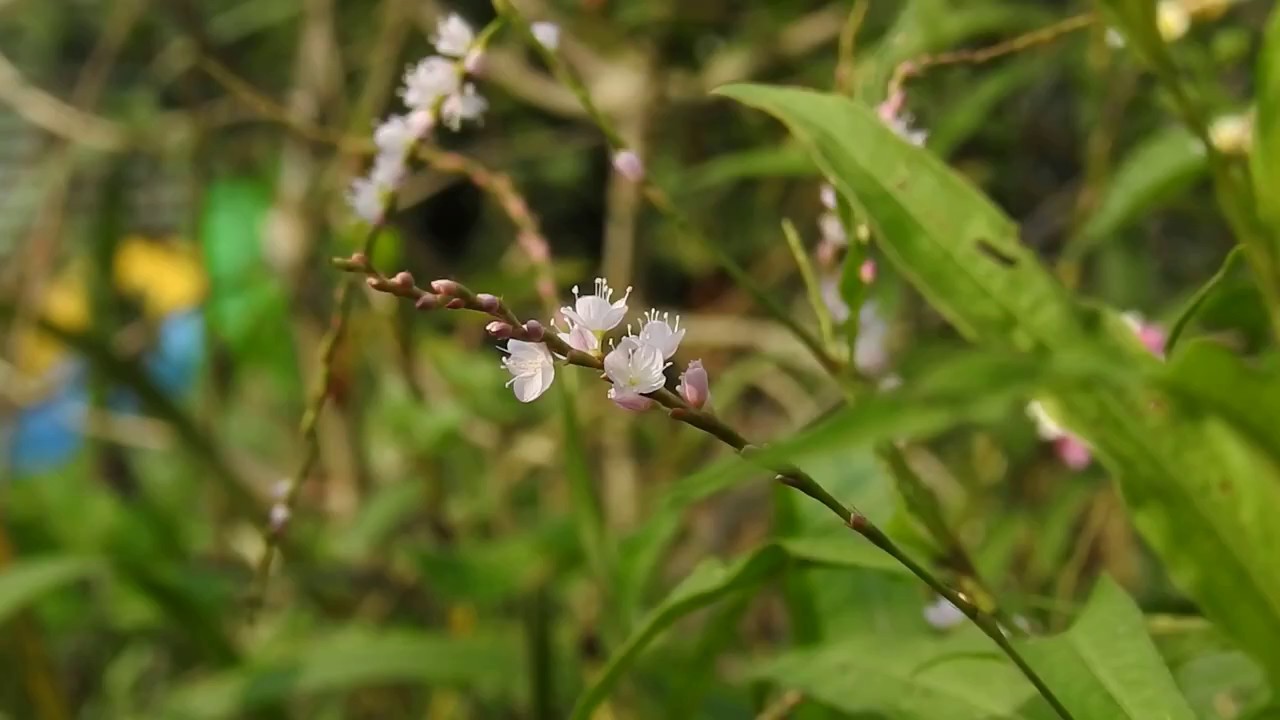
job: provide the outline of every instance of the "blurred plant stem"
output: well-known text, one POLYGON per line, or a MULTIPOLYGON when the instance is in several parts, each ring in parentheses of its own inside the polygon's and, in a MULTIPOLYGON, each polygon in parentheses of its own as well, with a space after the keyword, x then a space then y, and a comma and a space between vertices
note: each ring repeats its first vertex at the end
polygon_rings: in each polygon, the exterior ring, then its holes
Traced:
MULTIPOLYGON (((61 687, 45 645, 42 632, 33 613, 29 610, 22 610, 11 620, 16 650, 21 655, 20 667, 31 705, 38 720, 68 720, 72 717, 63 700, 68 697, 65 689, 61 687)), ((0 513, 0 574, 16 560, 17 552, 9 537, 3 518, 0 513)))

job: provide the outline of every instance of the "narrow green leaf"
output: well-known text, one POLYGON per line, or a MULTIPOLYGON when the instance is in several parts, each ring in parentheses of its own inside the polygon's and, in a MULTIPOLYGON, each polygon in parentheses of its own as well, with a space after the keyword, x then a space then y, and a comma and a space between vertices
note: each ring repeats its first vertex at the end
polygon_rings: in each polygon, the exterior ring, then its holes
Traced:
POLYGON ((1013 666, 996 653, 989 640, 968 628, 945 637, 902 637, 871 634, 848 637, 815 649, 790 652, 755 665, 746 672, 749 679, 764 680, 802 692, 805 696, 846 713, 882 715, 907 720, 993 720, 1040 720, 1049 717, 1032 687, 1013 666))
POLYGON ((1077 720, 1195 720, 1196 716, 1183 697, 1147 633, 1143 614, 1121 588, 1107 577, 1100 580, 1082 614, 1069 630, 1055 637, 1032 639, 1018 643, 1020 652, 1077 720))
POLYGON ((1269 453, 1276 462, 1280 462, 1280 372, 1247 366, 1227 349, 1211 340, 1198 340, 1189 343, 1169 361, 1166 377, 1170 388, 1197 407, 1220 416, 1253 441, 1261 451, 1269 453))
POLYGON ((1064 250, 1064 259, 1077 259, 1159 204, 1188 189, 1206 173, 1207 160, 1203 146, 1190 132, 1178 125, 1157 132, 1145 138, 1122 159, 1113 177, 1106 186, 1099 206, 1064 250))
POLYGON ((1257 102, 1254 145, 1251 158, 1256 199, 1260 215, 1269 223, 1273 236, 1280 237, 1280 6, 1272 10, 1267 26, 1263 46, 1258 58, 1255 78, 1257 102))
POLYGON ((409 631, 348 629, 309 640, 291 651, 232 670, 200 678, 179 686, 162 704, 158 717, 186 720, 247 717, 251 711, 286 699, 315 694, 343 692, 366 686, 395 683, 464 686, 488 693, 509 695, 525 688, 523 658, 516 636, 454 638, 409 631))
POLYGON ((1213 620, 1266 667, 1274 679, 1280 673, 1280 583, 1280 526, 1262 509, 1280 507, 1280 476, 1219 419, 1174 402, 1143 376, 1154 374, 1159 362, 1145 353, 1115 314, 1087 310, 1071 299, 1018 240, 1016 226, 980 192, 932 155, 899 139, 871 110, 840 97, 796 89, 738 85, 722 89, 721 93, 766 111, 784 121, 842 193, 858 200, 880 232, 886 256, 962 333, 992 348, 1043 352, 1045 358, 1080 352, 1101 355, 1110 367, 1127 371, 1128 377, 1097 378, 1087 382, 1064 382, 1051 393, 1068 428, 1085 437, 1114 475, 1140 532, 1164 561, 1172 578, 1213 620))
POLYGON ((21 560, 0 571, 0 624, 4 622, 43 595, 67 584, 82 579, 94 572, 99 567, 95 561, 80 557, 53 556, 49 557, 35 557, 21 560))
POLYGON ((608 695, 623 673, 630 668, 648 644, 681 617, 738 591, 752 589, 777 573, 790 561, 833 567, 857 567, 899 571, 893 561, 852 533, 842 533, 838 536, 785 540, 769 544, 750 554, 727 563, 716 559, 704 561, 643 619, 609 660, 601 674, 579 697, 571 717, 575 720, 587 720, 608 695))
POLYGON ((1200 288, 1196 292, 1171 327, 1165 345, 1165 354, 1172 354, 1174 348, 1187 326, 1201 308, 1217 291, 1240 263, 1243 257, 1241 248, 1237 246, 1230 251, 1217 272, 1200 288))

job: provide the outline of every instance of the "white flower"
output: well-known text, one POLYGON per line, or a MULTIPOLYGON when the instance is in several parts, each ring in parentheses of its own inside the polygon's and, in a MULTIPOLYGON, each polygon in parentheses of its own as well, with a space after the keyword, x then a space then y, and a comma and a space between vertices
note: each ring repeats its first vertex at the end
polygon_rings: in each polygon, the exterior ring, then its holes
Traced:
POLYGON ((1252 144, 1253 132, 1253 119, 1250 113, 1243 113, 1219 116, 1212 121, 1209 128, 1209 135, 1211 143, 1215 149, 1224 154, 1233 155, 1241 155, 1248 154, 1252 144))
POLYGON ((1056 440, 1068 435, 1064 428, 1053 418, 1049 414, 1040 401, 1032 401, 1027 405, 1026 410, 1028 417, 1032 419, 1036 426, 1038 435, 1045 440, 1056 440))
POLYGON ((474 41, 474 32, 468 23, 456 13, 452 13, 438 21, 436 33, 431 39, 438 52, 444 55, 461 59, 467 52, 474 41))
POLYGON ((582 325, 568 321, 566 332, 560 332, 557 325, 557 333, 560 339, 574 349, 594 355, 598 354, 600 347, 599 336, 582 325))
POLYGON ((460 91, 452 93, 445 99, 440 108, 441 121, 447 127, 455 131, 459 130, 463 121, 470 119, 479 119, 488 108, 488 104, 486 100, 475 92, 474 84, 467 83, 460 91))
POLYGON ((458 90, 461 82, 459 72, 454 62, 439 56, 430 56, 407 68, 399 94, 406 105, 415 110, 432 110, 434 105, 440 98, 455 94, 458 90))
POLYGON ((842 247, 848 245, 848 238, 844 227, 838 215, 834 212, 826 212, 819 216, 818 223, 820 234, 823 240, 834 245, 842 247))
POLYGON ((1191 27, 1191 16, 1187 9, 1180 0, 1162 0, 1158 3, 1156 22, 1159 33, 1165 42, 1173 42, 1184 36, 1191 27))
POLYGON ((386 197, 390 190, 386 185, 365 177, 360 177, 353 181, 346 195, 346 200, 356 215, 369 223, 376 223, 381 220, 386 204, 386 197))
POLYGON ((675 317, 674 323, 671 322, 669 313, 662 313, 660 318, 657 309, 651 309, 645 313, 645 321, 637 338, 640 343, 658 349, 664 359, 670 359, 675 353, 685 334, 685 330, 679 327, 679 315, 675 317))
POLYGON ((560 30, 559 26, 551 22, 543 21, 532 23, 530 27, 531 33, 538 42, 549 50, 557 50, 560 38, 560 30))
POLYGON ((536 399, 550 387, 554 379, 554 358, 545 344, 511 339, 504 350, 509 356, 502 358, 502 365, 513 377, 507 384, 508 388, 514 385, 514 393, 519 401, 527 403, 536 399))
POLYGON ((826 209, 834 211, 837 207, 837 194, 834 186, 830 183, 823 183, 820 188, 819 196, 821 203, 826 209))
POLYGON ((574 307, 561 307, 562 314, 575 326, 581 326, 594 333, 605 333, 617 326, 624 319, 627 309, 626 303, 633 288, 628 287, 622 298, 615 302, 611 301, 613 290, 604 278, 597 278, 593 295, 579 296, 579 288, 575 285, 572 290, 576 299, 574 307))
POLYGON ((407 115, 391 115, 374 130, 373 139, 380 152, 389 155, 404 155, 412 143, 421 137, 430 127, 432 121, 430 112, 414 111, 407 115))
POLYGON ((964 622, 966 616, 959 608, 943 597, 938 597, 935 602, 925 607, 923 615, 926 621, 931 627, 940 630, 945 630, 955 627, 964 622))
POLYGON ((667 365, 659 349, 652 346, 643 344, 633 337, 629 336, 622 339, 618 345, 605 356, 603 363, 605 374, 613 384, 609 397, 616 402, 634 395, 646 395, 663 387, 666 381, 663 371, 667 365))
POLYGON ((401 154, 387 154, 383 153, 376 156, 369 173, 369 178, 373 183, 381 188, 384 193, 394 192, 398 187, 405 174, 405 157, 401 154))

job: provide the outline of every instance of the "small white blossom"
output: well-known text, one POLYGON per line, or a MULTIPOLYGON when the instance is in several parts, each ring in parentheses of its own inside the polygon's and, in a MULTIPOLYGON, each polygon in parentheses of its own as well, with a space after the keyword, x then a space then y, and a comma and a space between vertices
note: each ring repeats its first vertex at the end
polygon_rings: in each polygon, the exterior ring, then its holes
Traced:
POLYGON ((426 111, 414 111, 406 115, 391 115, 374 130, 373 139, 380 152, 387 155, 404 155, 412 144, 428 131, 432 123, 431 113, 426 111))
POLYGON ((502 358, 502 366, 512 375, 512 379, 506 383, 508 387, 514 386, 513 390, 518 400, 525 403, 531 402, 543 394, 551 385, 554 379, 554 358, 545 344, 511 339, 504 350, 509 356, 502 358))
POLYGON ((927 623, 932 627, 939 630, 948 630, 963 623, 966 617, 960 609, 945 598, 939 596, 935 602, 925 607, 924 612, 924 617, 927 623))
POLYGON ((674 324, 670 319, 669 313, 662 313, 660 318, 657 309, 651 309, 645 313, 645 321, 637 338, 641 344, 648 345, 657 349, 661 352, 663 359, 670 359, 675 353, 685 334, 685 330, 680 328, 679 315, 675 317, 674 324))
POLYGON ((530 29, 531 33, 538 42, 549 50, 555 50, 559 47, 560 34, 560 30, 559 26, 551 22, 543 21, 531 23, 530 29))
POLYGON ((837 194, 834 186, 830 183, 823 183, 820 188, 819 192, 819 196, 821 203, 826 209, 834 211, 837 207, 837 194))
POLYGON ((388 154, 384 153, 376 156, 369 173, 370 180, 381 188, 385 194, 393 192, 399 187, 406 171, 405 158, 402 154, 388 154))
POLYGON ((1251 148, 1253 136, 1253 119, 1250 113, 1242 113, 1219 116, 1212 121, 1209 128, 1210 142, 1216 150, 1224 154, 1233 155, 1242 155, 1247 154, 1251 148))
POLYGON ((407 68, 399 94, 407 106, 415 110, 432 110, 434 105, 440 98, 457 94, 461 83, 461 78, 454 62, 439 56, 430 56, 407 68))
POLYGON ((820 234, 823 240, 834 245, 842 247, 846 246, 848 242, 847 234, 843 224, 838 215, 834 212, 826 212, 819 216, 818 223, 820 234))
POLYGON ((436 33, 431 39, 438 52, 444 55, 457 58, 464 58, 474 41, 474 33, 471 27, 462 17, 455 13, 452 13, 438 21, 436 33))
POLYGON ((567 321, 567 331, 560 331, 556 325, 558 337, 574 349, 594 355, 599 353, 600 345, 600 340, 598 335, 582 325, 567 321))
POLYGON ((1157 5, 1156 24, 1162 39, 1168 43, 1177 41, 1187 33, 1191 25, 1191 17, 1190 13, 1181 0, 1161 0, 1157 5))
POLYGON ((1053 418, 1049 414, 1040 401, 1031 401, 1026 408, 1026 413, 1036 426, 1038 434, 1042 439, 1052 441, 1067 436, 1066 430, 1053 418))
POLYGON ((633 337, 629 336, 622 339, 617 346, 605 356, 603 365, 606 376, 614 384, 608 396, 619 404, 629 401, 634 396, 651 393, 663 387, 666 381, 663 371, 667 365, 658 348, 641 343, 633 337))
POLYGON ((455 131, 460 130, 463 120, 479 119, 488 108, 488 104, 486 100, 475 92, 474 84, 467 83, 461 90, 450 95, 445 99, 440 108, 441 121, 447 127, 455 131))
POLYGON ((624 319, 627 309, 627 301, 633 289, 628 286, 622 298, 615 302, 612 299, 613 290, 604 278, 596 278, 595 283, 595 290, 592 295, 580 296, 578 286, 574 286, 572 290, 575 297, 575 304, 572 308, 568 306, 561 308, 561 313, 575 326, 581 326, 594 333, 602 333, 613 329, 624 319))
POLYGON ((346 195, 347 202, 357 216, 369 223, 376 223, 380 221, 385 210, 387 196, 391 190, 387 185, 366 177, 360 177, 353 181, 346 195))

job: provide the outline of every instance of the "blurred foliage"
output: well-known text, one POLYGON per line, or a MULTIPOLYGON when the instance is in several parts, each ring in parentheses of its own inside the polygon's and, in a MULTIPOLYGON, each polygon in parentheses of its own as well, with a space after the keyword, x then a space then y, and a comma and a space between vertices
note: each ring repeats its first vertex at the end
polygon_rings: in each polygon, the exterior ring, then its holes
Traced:
POLYGON ((491 105, 482 123, 434 136, 427 162, 413 169, 372 255, 374 266, 496 293, 522 318, 550 319, 530 232, 545 236, 556 297, 600 274, 633 291, 631 307, 678 310, 687 333, 672 371, 699 357, 710 371, 714 413, 759 446, 747 459, 660 412, 623 414, 584 369, 564 367, 540 403, 518 404, 482 323, 458 313, 424 313, 361 284, 326 375, 319 360, 344 276, 329 265, 363 242, 343 194, 368 162, 370 129, 400 105, 395 90, 406 65, 429 53, 438 18, 456 11, 478 28, 498 16, 488 0, 0 0, 0 718, 882 718, 1050 718, 1061 715, 1026 675, 1036 675, 1074 720, 1279 718, 1280 666, 1280 382, 1275 349, 1280 306, 1280 13, 1261 0, 775 0, 519 0, 523 16, 560 25, 562 58, 685 221, 613 169, 608 136, 514 29, 499 28, 474 81, 491 105), (936 622, 940 599, 901 564, 762 468, 794 464, 879 527, 902 552, 1004 624, 1009 653, 971 626, 936 622), (279 536, 281 557, 265 580, 257 576, 272 507, 310 450, 317 452, 279 536), (1091 456, 1075 466, 1023 411, 1032 399, 1081 437, 1091 456), (1171 330, 1163 356, 1145 350, 1131 324, 1171 330), (849 242, 833 249, 820 186, 836 188, 833 215, 849 242), (928 133, 918 148, 887 124, 893 102, 906 102, 896 119, 928 133), (298 428, 325 376, 314 443, 298 428))

